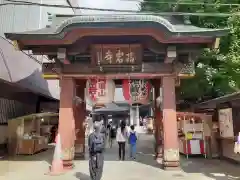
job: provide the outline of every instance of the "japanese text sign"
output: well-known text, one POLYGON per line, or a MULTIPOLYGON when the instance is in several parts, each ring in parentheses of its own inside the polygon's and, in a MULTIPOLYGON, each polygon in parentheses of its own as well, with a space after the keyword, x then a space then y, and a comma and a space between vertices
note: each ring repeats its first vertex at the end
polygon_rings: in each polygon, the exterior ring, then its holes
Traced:
POLYGON ((94 59, 96 64, 99 65, 128 65, 138 64, 139 61, 141 61, 141 46, 136 44, 132 45, 125 45, 121 44, 119 45, 95 45, 93 48, 93 59, 94 59))

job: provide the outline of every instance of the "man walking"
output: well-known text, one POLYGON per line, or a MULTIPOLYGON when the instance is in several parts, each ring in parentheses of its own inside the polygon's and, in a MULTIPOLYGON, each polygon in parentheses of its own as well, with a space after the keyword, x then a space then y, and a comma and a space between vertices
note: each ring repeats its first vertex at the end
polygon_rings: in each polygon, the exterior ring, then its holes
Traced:
POLYGON ((101 126, 102 126, 101 122, 95 122, 94 125, 94 132, 92 132, 89 136, 88 142, 89 152, 89 168, 91 180, 100 180, 102 176, 104 161, 104 156, 103 154, 105 145, 104 144, 105 138, 104 134, 101 133, 101 126))

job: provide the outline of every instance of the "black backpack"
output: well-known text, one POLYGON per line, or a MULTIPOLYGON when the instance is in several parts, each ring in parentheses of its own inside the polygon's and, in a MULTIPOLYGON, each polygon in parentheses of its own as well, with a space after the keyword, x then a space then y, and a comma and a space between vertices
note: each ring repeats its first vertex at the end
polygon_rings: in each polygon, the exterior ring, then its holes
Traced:
POLYGON ((105 144, 104 146, 104 138, 102 134, 97 134, 93 133, 92 142, 91 153, 99 153, 103 152, 104 148, 105 144))

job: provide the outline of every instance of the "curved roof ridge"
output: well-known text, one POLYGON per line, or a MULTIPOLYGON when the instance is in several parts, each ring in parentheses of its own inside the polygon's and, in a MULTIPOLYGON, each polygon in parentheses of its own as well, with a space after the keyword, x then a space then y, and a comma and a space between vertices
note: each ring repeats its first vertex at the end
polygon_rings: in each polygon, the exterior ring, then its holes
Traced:
POLYGON ((27 31, 19 33, 5 33, 5 35, 8 39, 15 40, 21 39, 21 35, 24 38, 31 35, 36 35, 43 36, 46 34, 48 35, 47 39, 56 38, 63 38, 67 32, 64 32, 65 29, 84 28, 110 28, 114 27, 119 28, 126 28, 130 27, 137 28, 137 27, 142 28, 155 28, 165 32, 172 36, 186 36, 191 37, 189 36, 213 37, 211 38, 225 36, 229 31, 229 29, 219 29, 201 28, 193 25, 187 24, 181 24, 178 20, 178 22, 168 17, 163 17, 154 15, 132 14, 110 14, 106 16, 106 13, 101 15, 80 15, 72 17, 64 18, 64 20, 53 26, 46 28, 28 32, 27 31))
POLYGON ((160 16, 150 15, 144 15, 138 14, 134 15, 130 14, 122 14, 124 15, 119 14, 115 15, 116 14, 107 15, 107 17, 105 13, 105 15, 89 15, 77 16, 69 18, 63 21, 57 28, 56 33, 60 32, 66 27, 71 24, 80 23, 100 22, 124 22, 122 21, 129 22, 144 21, 155 22, 161 24, 166 27, 169 31, 173 32, 177 31, 176 30, 174 26, 171 22, 164 18, 160 16))

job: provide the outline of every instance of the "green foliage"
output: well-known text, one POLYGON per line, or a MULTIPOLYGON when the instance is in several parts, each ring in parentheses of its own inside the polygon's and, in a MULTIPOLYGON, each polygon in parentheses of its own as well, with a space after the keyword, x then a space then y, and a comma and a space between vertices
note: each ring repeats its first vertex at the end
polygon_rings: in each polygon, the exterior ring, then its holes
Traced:
MULTIPOLYGON (((182 80, 180 88, 178 89, 178 93, 182 99, 191 103, 202 101, 207 99, 211 99, 229 93, 239 90, 240 86, 240 16, 225 17, 189 16, 191 17, 183 16, 178 16, 177 18, 186 23, 190 22, 191 24, 199 27, 212 28, 230 28, 230 34, 226 37, 222 38, 219 50, 204 50, 204 51, 196 62, 196 74, 195 78, 182 80)), ((218 13, 240 13, 240 9, 233 9, 237 6, 222 6, 219 4, 239 4, 240 0, 171 0, 171 2, 176 2, 174 5, 157 3, 160 2, 170 2, 167 0, 144 0, 141 4, 141 11, 162 12, 185 12, 218 13), (197 3, 205 2, 205 5, 177 4, 182 2, 197 3), (208 5, 210 3, 214 4, 214 6, 208 5)))

